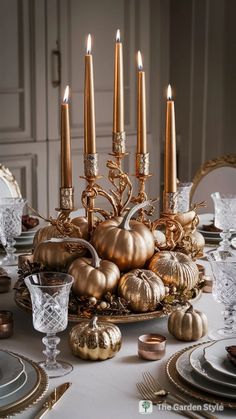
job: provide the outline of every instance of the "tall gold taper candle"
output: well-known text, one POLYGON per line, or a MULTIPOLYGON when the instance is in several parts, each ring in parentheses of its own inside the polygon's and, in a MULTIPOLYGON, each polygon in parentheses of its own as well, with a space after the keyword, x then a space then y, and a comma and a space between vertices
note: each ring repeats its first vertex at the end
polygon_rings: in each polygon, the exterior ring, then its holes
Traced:
POLYGON ((94 95, 94 91, 93 68, 93 59, 91 53, 91 36, 89 33, 87 41, 87 53, 85 56, 85 76, 84 99, 84 154, 91 154, 96 153, 96 142, 95 119, 95 114, 94 95))
POLYGON ((72 174, 71 153, 71 143, 70 134, 69 111, 68 99, 69 95, 69 86, 67 86, 65 90, 63 101, 61 105, 61 187, 68 188, 72 187, 72 174))
POLYGON ((142 58, 140 51, 138 51, 138 84, 137 107, 137 153, 147 153, 147 146, 146 125, 146 97, 145 76, 145 72, 143 71, 142 58))
POLYGON ((164 182, 164 192, 168 193, 170 192, 175 193, 177 190, 177 184, 176 161, 176 140, 175 119, 175 115, 174 102, 172 98, 171 86, 169 84, 167 92, 167 102, 166 125, 165 150, 165 159, 164 182))
POLYGON ((114 67, 114 85, 113 108, 113 133, 119 133, 124 131, 124 93, 123 70, 123 53, 122 44, 120 41, 120 31, 118 28, 116 36, 115 50, 114 67))

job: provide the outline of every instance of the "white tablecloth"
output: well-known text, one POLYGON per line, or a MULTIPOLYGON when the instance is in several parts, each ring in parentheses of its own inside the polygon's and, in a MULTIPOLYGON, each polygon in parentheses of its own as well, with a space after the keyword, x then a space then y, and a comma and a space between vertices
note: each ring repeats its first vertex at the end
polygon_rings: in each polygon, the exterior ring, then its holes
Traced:
MULTIPOLYGON (((73 384, 55 408, 47 414, 47 418, 63 419, 67 418, 90 419, 133 419, 140 418, 139 407, 139 395, 136 388, 136 382, 142 380, 142 372, 149 371, 167 388, 176 392, 175 388, 170 383, 165 374, 165 363, 171 355, 184 347, 193 345, 177 341, 167 332, 167 317, 133 324, 119 325, 123 338, 122 348, 118 354, 112 359, 101 362, 84 361, 73 356, 68 344, 68 333, 73 324, 69 324, 67 330, 60 334, 61 340, 59 347, 61 351, 61 357, 71 362, 74 367, 73 372, 64 377, 50 380, 48 394, 56 385, 68 381, 73 384), (166 356, 160 361, 149 361, 141 360, 137 355, 137 340, 138 336, 145 333, 159 333, 167 336, 166 356)), ((32 323, 31 315, 19 309, 15 304, 13 298, 13 291, 0 295, 0 308, 12 310, 14 314, 14 334, 11 338, 0 340, 0 348, 8 349, 37 361, 45 357, 42 353, 43 345, 41 341, 42 335, 34 330, 32 323)), ((222 307, 214 301, 211 294, 203 294, 199 301, 194 304, 196 308, 206 313, 209 321, 209 328, 218 327, 222 322, 221 311, 222 307)), ((43 400, 16 417, 20 419, 32 419, 43 403, 43 400)), ((159 411, 154 405, 153 412, 148 417, 170 418, 176 416, 175 412, 159 411)), ((236 417, 236 412, 225 408, 224 412, 217 412, 218 417, 236 417)), ((195 405, 199 402, 194 400, 195 405)))

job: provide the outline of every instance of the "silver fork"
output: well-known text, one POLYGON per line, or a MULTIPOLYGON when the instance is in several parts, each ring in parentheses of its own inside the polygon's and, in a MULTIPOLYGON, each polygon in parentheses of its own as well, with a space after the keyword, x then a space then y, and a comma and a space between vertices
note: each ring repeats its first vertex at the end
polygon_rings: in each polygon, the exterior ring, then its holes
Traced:
MULTIPOLYGON (((175 404, 169 401, 166 401, 167 395, 166 391, 160 390, 159 391, 154 393, 148 386, 141 382, 140 382, 136 384, 138 390, 141 396, 144 400, 150 400, 153 404, 154 405, 165 403, 173 407, 175 404)), ((198 416, 191 412, 182 410, 183 411, 179 410, 174 412, 178 414, 192 419, 198 419, 198 416)))
MULTIPOLYGON (((168 395, 182 404, 184 404, 189 405, 189 401, 187 400, 183 397, 178 395, 174 395, 170 393, 165 389, 160 384, 157 379, 153 379, 155 378, 149 372, 145 372, 142 374, 144 380, 146 384, 155 395, 157 391, 157 395, 160 391, 166 391, 166 394, 170 394, 168 395)), ((217 417, 209 413, 203 411, 199 411, 196 413, 201 416, 210 419, 217 419, 217 417)))

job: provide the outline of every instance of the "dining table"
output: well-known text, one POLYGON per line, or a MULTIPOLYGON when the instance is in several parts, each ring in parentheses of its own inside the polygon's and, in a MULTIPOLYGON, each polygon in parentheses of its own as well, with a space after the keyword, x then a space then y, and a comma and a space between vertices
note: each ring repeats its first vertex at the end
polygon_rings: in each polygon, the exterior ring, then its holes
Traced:
MULTIPOLYGON (((49 379, 49 386, 45 395, 32 406, 16 416, 20 419, 33 419, 52 390, 60 384, 68 381, 72 384, 55 407, 45 414, 45 418, 58 419, 72 418, 85 419, 133 419, 140 418, 139 403, 141 399, 135 383, 142 381, 142 372, 149 372, 156 377, 163 387, 167 389, 173 394, 181 394, 169 380, 166 373, 166 364, 169 358, 176 352, 194 344, 191 342, 185 342, 179 341, 169 334, 167 325, 168 315, 160 318, 132 323, 119 324, 122 336, 122 345, 120 350, 113 358, 103 361, 93 361, 83 360, 73 355, 68 342, 69 332, 75 323, 69 323, 67 329, 59 335, 61 339, 59 346, 60 353, 59 358, 69 361, 73 366, 73 371, 64 377, 49 379), (152 361, 141 359, 138 355, 138 336, 151 333, 157 333, 167 337, 166 352, 161 360, 152 361)), ((42 340, 43 334, 34 330, 31 313, 23 311, 15 304, 13 287, 17 277, 17 267, 6 267, 12 279, 12 287, 9 292, 0 294, 0 308, 12 311, 14 318, 14 332, 12 337, 0 341, 1 348, 24 356, 37 362, 44 358, 42 340)), ((223 322, 221 312, 223 307, 213 299, 212 293, 203 293, 194 303, 194 308, 205 313, 208 319, 209 329, 220 326, 223 322)), ((153 410, 149 417, 173 418, 179 416, 177 412, 167 409, 163 406, 153 406, 153 410)), ((214 415, 221 418, 236 417, 235 410, 225 409, 221 411, 215 411, 214 415)), ((205 403, 185 395, 191 404, 197 406, 205 403)), ((204 259, 199 262, 204 265, 207 274, 211 274, 209 263, 204 259)), ((200 341, 207 341, 209 337, 205 336, 200 341)))

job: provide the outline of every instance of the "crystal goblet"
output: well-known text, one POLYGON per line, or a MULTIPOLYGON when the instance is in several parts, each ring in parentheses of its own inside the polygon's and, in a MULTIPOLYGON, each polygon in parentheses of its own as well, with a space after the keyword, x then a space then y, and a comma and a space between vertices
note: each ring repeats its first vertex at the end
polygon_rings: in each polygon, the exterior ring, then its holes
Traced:
POLYGON ((230 253, 220 249, 218 250, 206 253, 208 261, 210 262, 214 279, 212 293, 214 299, 218 302, 222 303, 225 307, 223 312, 224 320, 224 327, 220 329, 214 330, 209 333, 209 337, 213 339, 218 339, 234 337, 236 336, 236 254, 235 250, 230 253))
POLYGON ((0 211, 2 218, 1 224, 2 228, 1 241, 5 248, 7 255, 2 261, 2 265, 17 265, 18 259, 14 254, 16 250, 14 246, 16 242, 15 241, 15 237, 21 236, 22 226, 22 219, 23 209, 25 205, 26 200, 22 198, 0 198, 0 211))
POLYGON ((220 234, 222 240, 220 243, 220 249, 225 251, 229 251, 230 245, 230 241, 231 233, 236 230, 236 194, 223 194, 218 192, 214 192, 211 196, 212 200, 213 199, 215 211, 215 223, 214 221, 216 227, 222 230, 220 234))
POLYGON ((39 273, 33 274, 25 278, 25 282, 31 296, 33 319, 33 325, 35 329, 46 334, 42 341, 46 348, 43 352, 46 356, 46 361, 40 362, 40 365, 45 369, 48 374, 49 378, 59 377, 67 374, 73 370, 72 365, 64 361, 57 361, 56 358, 60 351, 56 348, 61 339, 55 334, 66 329, 68 322, 68 306, 70 289, 74 280, 72 276, 64 273, 52 272, 43 272, 39 273))
POLYGON ((187 212, 189 211, 190 201, 190 196, 191 190, 193 183, 191 182, 180 182, 177 186, 177 212, 182 213, 187 212))

